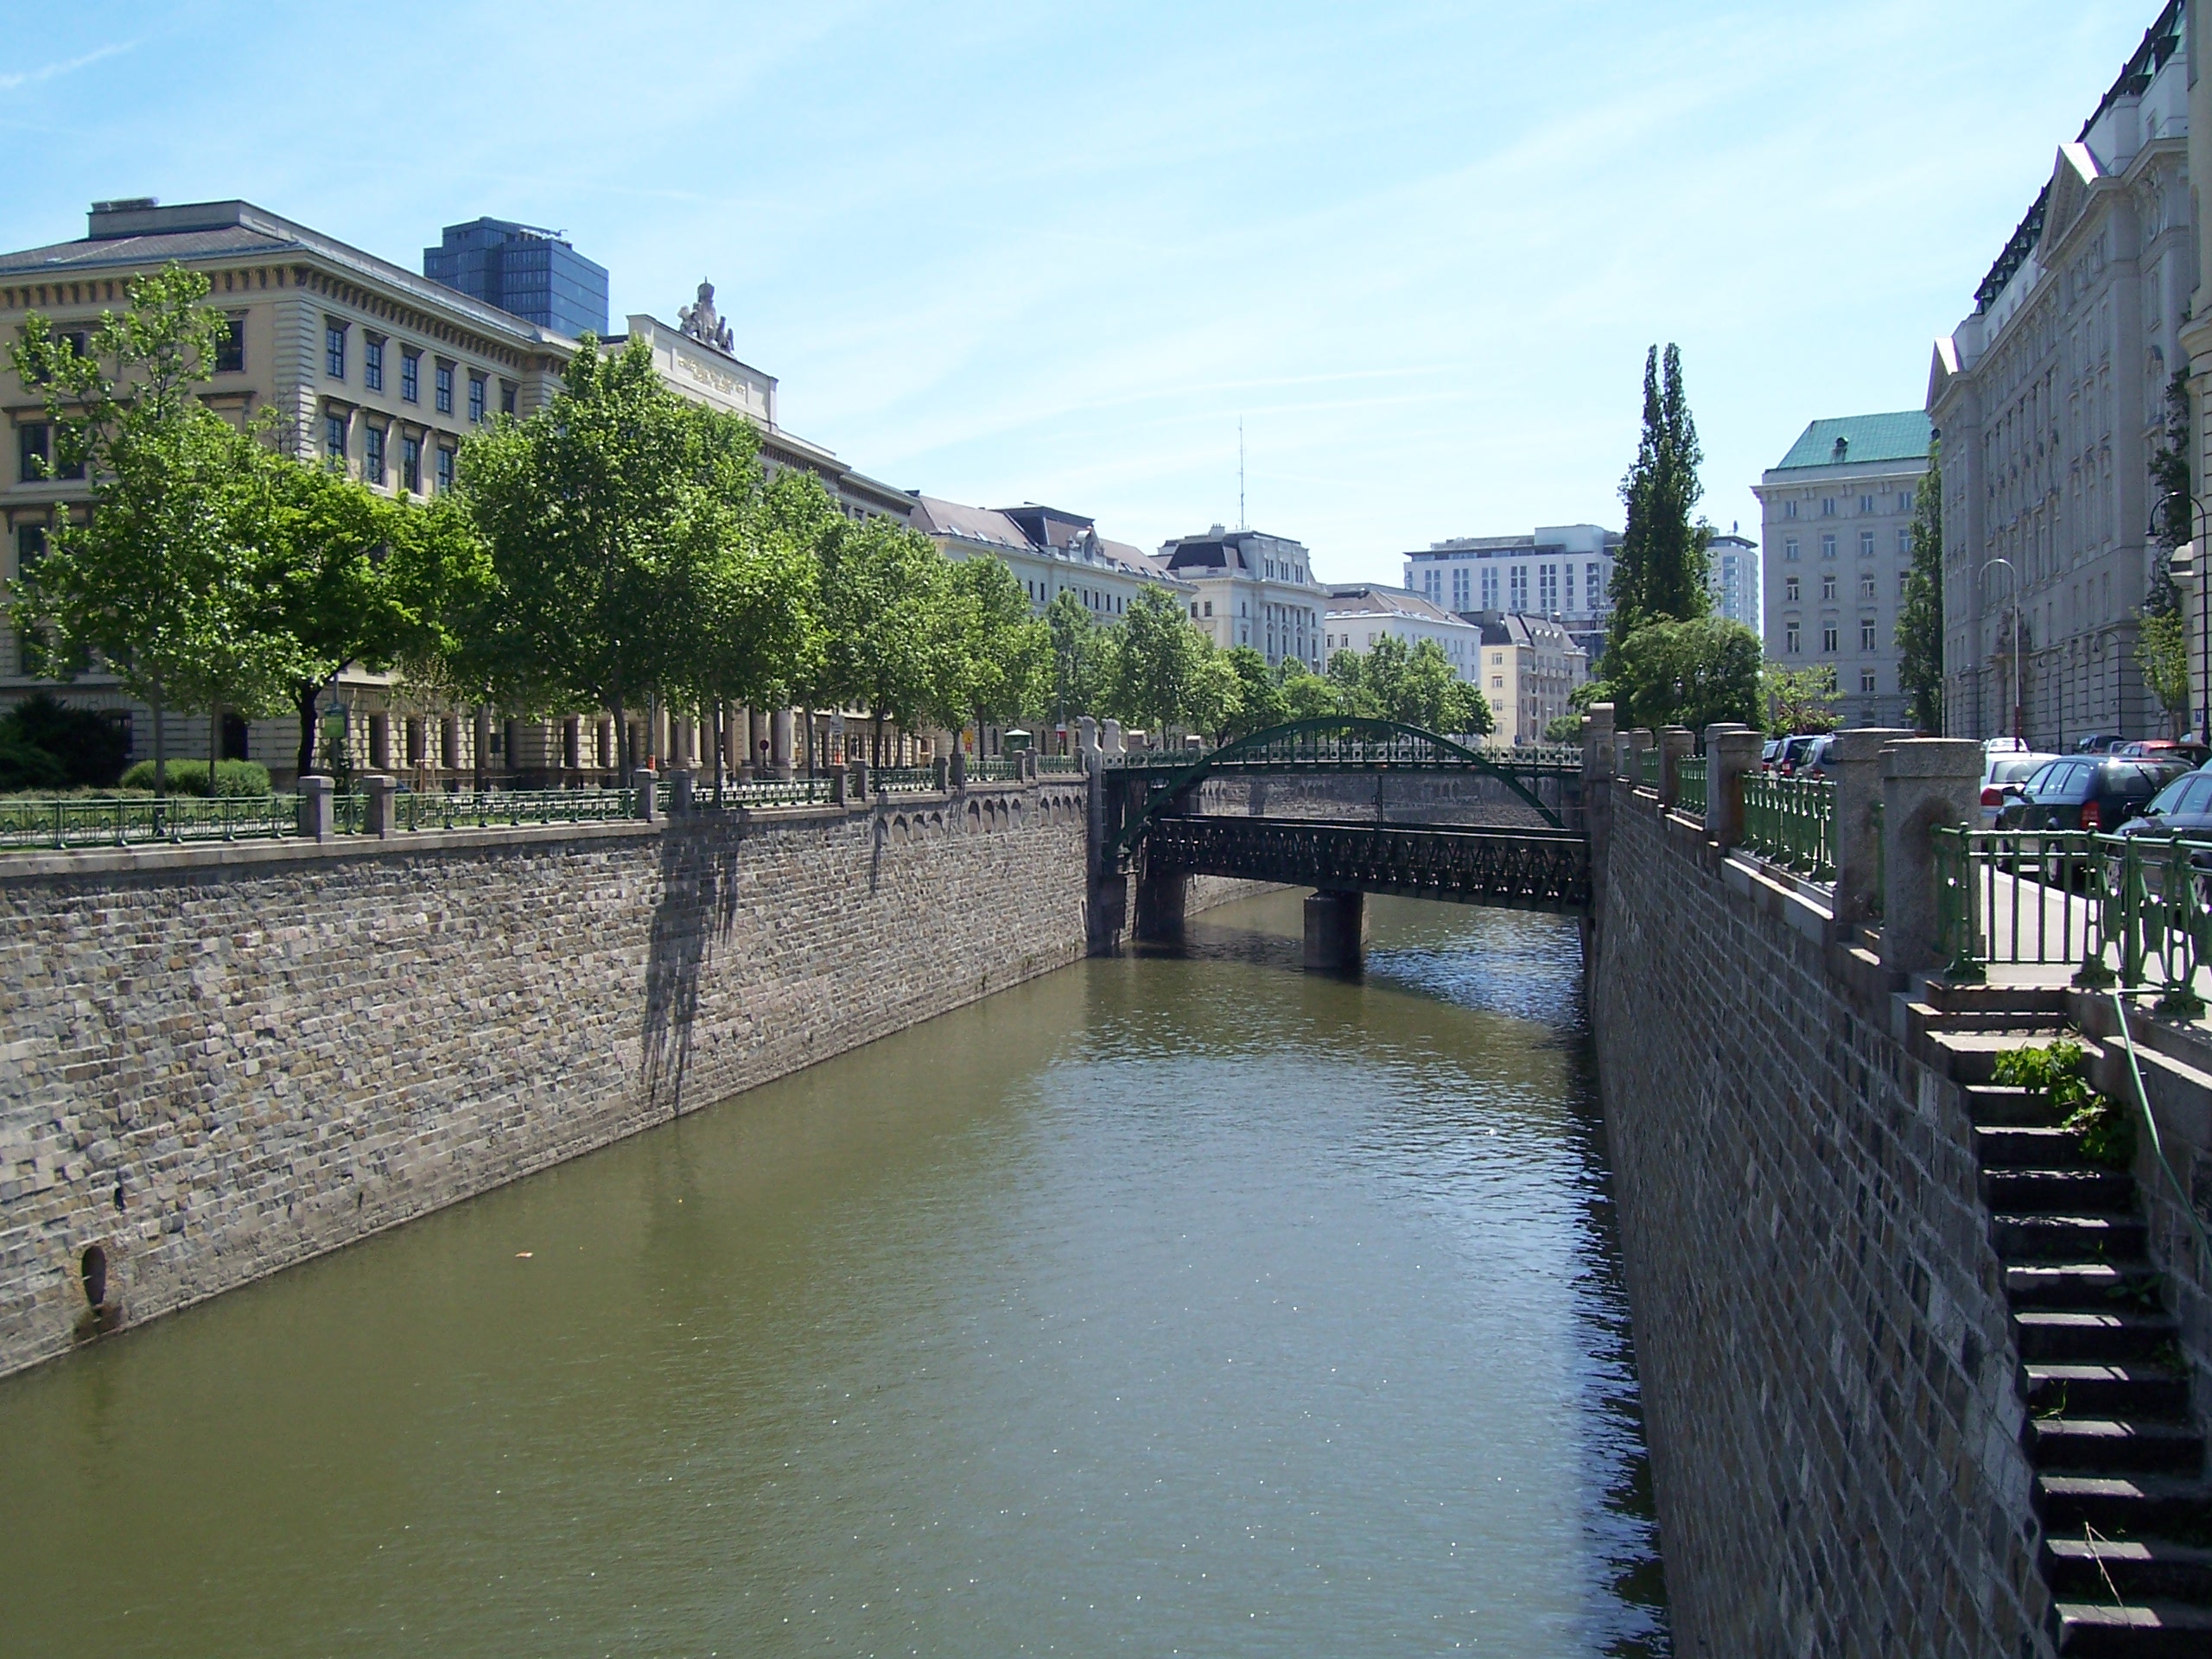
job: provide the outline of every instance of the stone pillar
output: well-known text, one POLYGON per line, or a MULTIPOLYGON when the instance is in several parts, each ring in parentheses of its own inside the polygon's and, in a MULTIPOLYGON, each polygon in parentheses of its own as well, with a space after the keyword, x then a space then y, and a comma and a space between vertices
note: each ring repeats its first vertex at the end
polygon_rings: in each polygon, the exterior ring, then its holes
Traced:
POLYGON ((671 772, 668 778, 670 787, 669 811, 671 817, 682 817, 692 812, 695 805, 696 773, 687 766, 678 766, 671 772))
POLYGON ((1080 756, 1088 757, 1101 752, 1101 744, 1098 724, 1092 716, 1084 715, 1077 718, 1077 750, 1080 756))
POLYGON ((1887 745, 1913 738, 1913 732, 1905 728, 1857 728, 1837 733, 1825 770, 1837 787, 1834 828, 1837 871, 1833 918, 1840 929, 1847 930, 1872 923, 1881 905, 1876 885, 1880 865, 1876 807, 1884 791, 1880 753, 1887 745))
POLYGON ((1304 968, 1310 972, 1357 972, 1363 964, 1366 931, 1366 915, 1363 893, 1322 890, 1311 894, 1304 900, 1304 968))
POLYGON ((968 779, 967 758, 965 753, 957 750, 950 756, 949 761, 940 761, 939 765, 947 768, 947 780, 950 788, 957 790, 965 788, 968 779))
POLYGON ((1761 732, 1736 722, 1721 722, 1707 727, 1707 779, 1705 823, 1707 839, 1725 850, 1741 842, 1743 835, 1744 779, 1757 770, 1764 742, 1761 732))
POLYGON ((1615 707, 1610 702, 1592 704, 1585 714, 1583 724, 1584 770, 1586 777, 1592 779, 1612 775, 1615 760, 1615 707))
POLYGON ((1936 884, 1932 831, 1938 825, 1971 823, 1977 810, 1984 755, 1980 743, 1966 739, 1907 739, 1886 745, 1880 753, 1885 888, 1881 950, 1883 965, 1893 973, 1909 975, 1940 969, 1936 884))
POLYGON ((792 710, 779 708, 772 714, 770 723, 771 761, 774 776, 781 780, 792 777, 793 728, 792 710))
POLYGON ((1121 755, 1127 753, 1122 728, 1119 720, 1109 718, 1103 726, 1101 738, 1101 748, 1103 753, 1109 755, 1121 755))
POLYGON ((842 806, 848 804, 849 772, 842 766, 829 772, 830 804, 842 806))
POLYGON ((334 834, 334 779, 326 774, 308 773, 302 775, 296 782, 298 834, 303 838, 321 842, 330 841, 334 834))
POLYGON ((639 767, 632 772, 632 785, 637 792, 636 814, 639 819, 648 823, 659 821, 660 815, 657 795, 657 775, 651 767, 639 767))
POLYGON ((1677 803, 1680 792, 1679 766, 1681 760, 1692 753, 1694 743, 1694 734, 1688 728, 1669 725, 1658 732, 1658 744, 1661 758, 1659 792, 1662 806, 1671 807, 1677 803))
POLYGON ((931 766, 935 788, 941 792, 947 791, 951 781, 950 776, 951 764, 945 756, 938 756, 932 759, 931 766))
POLYGON ((1630 788, 1641 787, 1643 777, 1643 757, 1654 747, 1654 734, 1649 729, 1638 728, 1625 734, 1623 741, 1623 776, 1630 788))
POLYGON ((863 760, 854 761, 849 767, 852 781, 852 797, 863 804, 868 799, 869 792, 869 770, 868 762, 863 760))
POLYGON ((1178 941, 1183 937, 1188 877, 1184 870, 1157 868, 1148 857, 1144 859, 1135 893, 1135 937, 1140 941, 1166 943, 1178 941))
POLYGON ((365 833, 380 838, 389 838, 396 830, 395 805, 397 780, 390 775, 373 774, 362 779, 365 802, 365 833))
POLYGON ((1039 775, 1039 756, 1034 750, 1025 752, 1020 758, 1020 768, 1023 780, 1032 783, 1037 782, 1039 775))

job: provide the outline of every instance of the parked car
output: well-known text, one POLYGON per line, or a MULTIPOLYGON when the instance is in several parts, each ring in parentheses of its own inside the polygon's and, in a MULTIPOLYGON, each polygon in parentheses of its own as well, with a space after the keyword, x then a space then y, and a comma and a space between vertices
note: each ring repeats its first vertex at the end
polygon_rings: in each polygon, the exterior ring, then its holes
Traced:
POLYGON ((1763 746, 1760 764, 1762 771, 1771 772, 1777 763, 1780 754, 1787 741, 1786 738, 1776 737, 1768 739, 1763 746))
MULTIPOLYGON (((2145 838, 2161 841, 2173 836, 2207 846, 2189 848, 2188 859, 2194 870, 2198 903, 2212 908, 2212 770, 2190 772, 2169 784, 2144 809, 2141 815, 2120 825, 2118 834, 2133 840, 2145 838)), ((2166 866, 2161 861, 2153 861, 2144 874, 2153 893, 2164 892, 2166 866)))
POLYGON ((2193 767, 2203 766, 2209 754, 2203 745, 2193 740, 2149 739, 2126 742, 2111 752, 2117 755, 2132 758, 2175 759, 2193 767))
POLYGON ((1785 777, 1796 775, 1808 755, 1827 734, 1809 734, 1792 735, 1785 739, 1772 768, 1778 774, 1785 777))
POLYGON ((2104 753, 2111 752, 2126 741, 2121 736, 2114 734, 2094 734, 2083 737, 2076 743, 2075 753, 2104 753))
POLYGON ((1992 751, 1986 756, 1980 801, 1981 826, 1989 830, 1998 827, 2003 808, 2020 794, 2027 780, 2043 766, 2059 757, 2037 752, 1992 751))
POLYGON ((2179 764, 2156 759, 2127 759, 2092 755, 2061 758, 2046 762, 2027 779, 2018 796, 2001 807, 2000 827, 2014 830, 2114 830, 2140 812, 2162 789, 2183 772, 2179 764))

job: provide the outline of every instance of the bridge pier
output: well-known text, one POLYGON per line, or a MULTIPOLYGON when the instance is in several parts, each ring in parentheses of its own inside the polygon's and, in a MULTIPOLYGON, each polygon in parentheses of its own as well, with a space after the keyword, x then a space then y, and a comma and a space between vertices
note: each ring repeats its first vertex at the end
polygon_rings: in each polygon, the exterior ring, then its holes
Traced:
POLYGON ((1136 941, 1154 943, 1176 943, 1183 938, 1189 872, 1182 868, 1167 865, 1147 855, 1144 858, 1136 887, 1133 932, 1136 941))
POLYGON ((1319 890, 1304 899, 1304 968, 1310 972, 1357 972, 1363 964, 1367 927, 1363 893, 1357 891, 1319 890))

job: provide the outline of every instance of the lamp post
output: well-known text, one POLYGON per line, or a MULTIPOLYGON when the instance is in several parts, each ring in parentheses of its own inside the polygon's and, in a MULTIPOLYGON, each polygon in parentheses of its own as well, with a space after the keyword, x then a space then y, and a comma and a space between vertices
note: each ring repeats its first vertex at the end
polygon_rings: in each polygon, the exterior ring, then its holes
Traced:
POLYGON ((2004 565, 2012 578, 2012 736, 2016 743, 2021 742, 2023 735, 2023 714, 2021 698, 2020 630, 2020 614, 2017 568, 2009 558, 1999 556, 1984 561, 1978 575, 1993 566, 2004 565))
MULTIPOLYGON (((2200 595, 2200 685, 2197 703, 2200 741, 2212 748, 2212 575, 2205 569, 2204 509, 2192 493, 2176 489, 2160 499, 2160 507, 2175 499, 2185 501, 2190 506, 2192 535, 2190 563, 2200 595)), ((2155 510, 2147 534, 2155 538, 2161 531, 2155 510)))

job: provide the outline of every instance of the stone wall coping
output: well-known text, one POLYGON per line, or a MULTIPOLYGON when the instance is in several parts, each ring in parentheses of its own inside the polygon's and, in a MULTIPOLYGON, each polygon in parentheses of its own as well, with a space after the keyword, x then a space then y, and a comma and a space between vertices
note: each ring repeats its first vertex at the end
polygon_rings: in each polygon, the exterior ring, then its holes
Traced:
POLYGON ((1983 750, 1978 741, 1964 739, 1909 738, 1885 743, 1881 749, 1882 775, 1886 779, 1954 779, 1970 776, 1979 780, 1984 766, 1983 750))
POLYGON ((1915 733, 1910 728, 1853 728, 1842 729, 1836 734, 1833 753, 1835 761, 1848 762, 1876 760, 1881 750, 1897 742, 1914 740, 1915 733))

